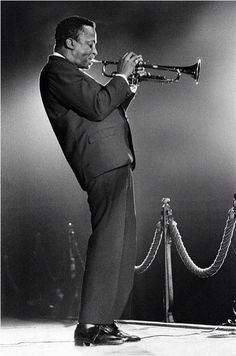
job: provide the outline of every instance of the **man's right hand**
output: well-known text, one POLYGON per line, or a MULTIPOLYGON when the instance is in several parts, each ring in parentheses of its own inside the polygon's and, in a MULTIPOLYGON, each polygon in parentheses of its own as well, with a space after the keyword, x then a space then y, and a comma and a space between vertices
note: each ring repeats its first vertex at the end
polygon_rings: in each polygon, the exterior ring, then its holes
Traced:
POLYGON ((143 59, 141 55, 137 55, 133 52, 128 52, 130 53, 126 53, 119 61, 117 67, 117 74, 121 74, 125 75, 127 79, 135 70, 135 68, 138 63, 143 61, 143 59))

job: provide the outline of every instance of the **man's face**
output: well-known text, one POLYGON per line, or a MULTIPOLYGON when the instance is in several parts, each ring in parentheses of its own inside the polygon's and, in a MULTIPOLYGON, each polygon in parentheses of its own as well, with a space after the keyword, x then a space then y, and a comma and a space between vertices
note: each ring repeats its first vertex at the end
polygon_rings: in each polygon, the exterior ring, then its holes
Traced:
POLYGON ((74 41, 74 48, 72 52, 74 63, 80 68, 89 69, 92 64, 92 59, 94 59, 97 54, 96 46, 97 40, 97 36, 96 32, 93 27, 88 26, 84 26, 83 28, 84 29, 79 32, 79 36, 77 41, 74 41))

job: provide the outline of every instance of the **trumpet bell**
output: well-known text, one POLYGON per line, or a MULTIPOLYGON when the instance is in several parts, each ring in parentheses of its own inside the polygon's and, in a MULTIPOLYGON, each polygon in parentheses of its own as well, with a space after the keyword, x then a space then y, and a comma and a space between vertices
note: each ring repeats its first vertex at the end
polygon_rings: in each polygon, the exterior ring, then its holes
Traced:
POLYGON ((180 72, 185 74, 189 75, 195 80, 196 84, 198 84, 200 72, 201 66, 201 59, 198 59, 198 60, 194 65, 185 67, 181 67, 179 68, 180 72))

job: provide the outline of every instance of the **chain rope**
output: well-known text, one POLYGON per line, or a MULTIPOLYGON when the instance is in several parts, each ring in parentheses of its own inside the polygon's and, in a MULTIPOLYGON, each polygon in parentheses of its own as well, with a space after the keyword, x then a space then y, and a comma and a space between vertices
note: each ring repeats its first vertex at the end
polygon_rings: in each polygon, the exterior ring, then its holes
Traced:
POLYGON ((162 231, 161 222, 159 221, 156 226, 153 239, 151 245, 147 254, 143 261, 140 265, 135 266, 135 273, 139 274, 143 273, 150 267, 153 262, 155 258, 161 243, 162 239, 162 231))
POLYGON ((177 224, 174 220, 170 220, 169 225, 170 234, 175 244, 177 250, 184 264, 188 270, 200 278, 206 278, 210 277, 214 275, 219 271, 223 264, 226 258, 231 242, 234 233, 235 225, 235 219, 233 209, 230 209, 228 219, 227 219, 222 239, 221 243, 214 261, 209 267, 205 268, 201 268, 196 265, 191 258, 188 253, 182 241, 182 238, 178 229, 177 224))
MULTIPOLYGON (((179 231, 177 227, 177 223, 173 219, 171 210, 168 204, 169 211, 168 221, 169 227, 168 231, 174 242, 177 250, 184 264, 189 271, 201 278, 206 278, 210 277, 214 275, 219 271, 223 264, 227 256, 230 245, 231 246, 235 254, 235 250, 231 243, 234 232, 236 221, 236 215, 235 211, 236 203, 236 193, 234 197, 233 207, 229 210, 228 214, 228 218, 225 226, 222 239, 216 256, 213 262, 209 267, 203 268, 200 267, 195 264, 189 255, 185 247, 181 236, 179 231)), ((135 273, 140 274, 145 272, 150 267, 154 260, 161 243, 163 232, 163 228, 160 220, 157 224, 152 243, 146 256, 143 261, 140 265, 135 266, 135 273)), ((169 199, 167 198, 166 202, 168 203, 169 199)))

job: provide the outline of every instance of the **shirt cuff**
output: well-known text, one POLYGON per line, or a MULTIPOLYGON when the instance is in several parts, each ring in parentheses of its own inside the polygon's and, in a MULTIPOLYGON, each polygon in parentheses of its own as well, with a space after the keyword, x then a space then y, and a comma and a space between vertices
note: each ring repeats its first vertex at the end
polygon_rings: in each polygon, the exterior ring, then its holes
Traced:
POLYGON ((124 78, 128 85, 129 85, 129 83, 127 77, 123 74, 115 74, 115 76, 119 76, 123 78, 124 78))

